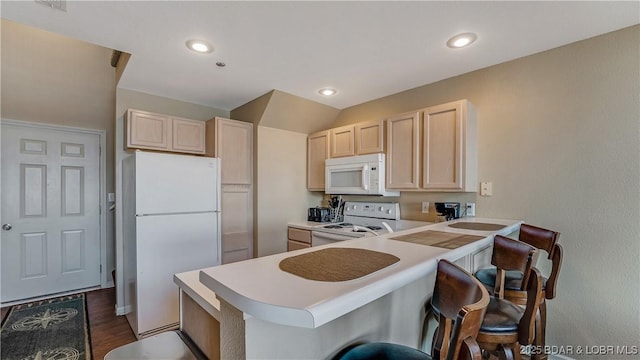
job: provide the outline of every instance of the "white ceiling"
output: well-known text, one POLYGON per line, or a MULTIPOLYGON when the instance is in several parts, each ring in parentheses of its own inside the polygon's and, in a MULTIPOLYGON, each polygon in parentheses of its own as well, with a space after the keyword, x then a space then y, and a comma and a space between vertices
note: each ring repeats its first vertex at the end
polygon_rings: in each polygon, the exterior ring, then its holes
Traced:
POLYGON ((640 1, 614 2, 419 2, 314 2, 122 1, 67 1, 66 12, 52 9, 32 1, 3 1, 0 10, 3 18, 133 54, 120 83, 120 87, 228 110, 233 109, 271 90, 276 89, 340 109, 450 77, 640 23, 640 1), (478 41, 465 49, 448 49, 445 44, 452 35, 468 31, 478 33, 478 41), (207 55, 191 53, 184 45, 191 38, 206 39, 215 46, 214 52, 207 55), (326 86, 335 87, 339 93, 330 99, 319 95, 316 90, 326 86), (228 65, 220 69, 214 64, 221 60, 228 65))

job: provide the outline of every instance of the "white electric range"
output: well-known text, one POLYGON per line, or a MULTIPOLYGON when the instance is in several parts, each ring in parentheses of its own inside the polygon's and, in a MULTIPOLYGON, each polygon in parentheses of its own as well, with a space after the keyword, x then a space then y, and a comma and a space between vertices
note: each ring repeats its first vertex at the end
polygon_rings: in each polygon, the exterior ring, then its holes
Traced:
POLYGON ((311 242, 312 246, 317 246, 362 237, 375 236, 430 224, 426 222, 403 220, 400 219, 400 208, 398 203, 362 202, 355 202, 347 201, 344 206, 343 214, 344 216, 343 222, 339 223, 331 223, 314 226, 311 230, 312 239, 311 242))

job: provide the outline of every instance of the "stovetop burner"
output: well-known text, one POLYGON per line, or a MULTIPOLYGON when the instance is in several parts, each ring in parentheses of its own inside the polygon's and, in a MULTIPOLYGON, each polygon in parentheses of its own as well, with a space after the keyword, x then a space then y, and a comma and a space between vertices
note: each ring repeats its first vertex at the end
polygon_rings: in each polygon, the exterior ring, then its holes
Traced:
MULTIPOLYGON (((354 226, 352 223, 338 223, 336 224, 332 224, 323 226, 324 228, 331 229, 335 229, 348 228, 354 226)), ((371 230, 382 230, 383 228, 384 227, 373 225, 362 225, 362 227, 365 227, 371 230)), ((363 230, 352 230, 355 232, 366 232, 363 230)))

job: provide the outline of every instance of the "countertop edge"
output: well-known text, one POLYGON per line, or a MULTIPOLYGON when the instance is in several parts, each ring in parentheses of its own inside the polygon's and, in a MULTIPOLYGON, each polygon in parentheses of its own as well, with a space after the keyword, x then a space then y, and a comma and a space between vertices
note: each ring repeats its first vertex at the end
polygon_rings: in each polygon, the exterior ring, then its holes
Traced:
MULTIPOLYGON (((287 307, 252 299, 235 291, 228 286, 218 281, 203 269, 199 272, 199 282, 211 289, 215 289, 217 296, 245 313, 245 317, 255 317, 262 320, 279 324, 307 328, 316 328, 362 306, 396 290, 434 271, 438 260, 445 259, 453 261, 492 244, 494 235, 498 234, 506 236, 518 230, 523 221, 499 219, 470 218, 478 222, 488 222, 493 221, 505 224, 504 228, 497 231, 483 231, 461 230, 453 228, 449 229, 445 227, 452 222, 433 224, 400 232, 400 234, 407 234, 427 230, 449 231, 463 234, 468 233, 483 236, 484 238, 456 249, 450 250, 444 250, 439 254, 410 265, 403 269, 390 272, 381 279, 358 288, 308 306, 304 308, 287 307)), ((395 241, 387 239, 399 233, 367 238, 368 239, 380 238, 380 241, 395 241)), ((355 239, 343 242, 344 246, 351 247, 358 247, 355 239)), ((405 243, 405 246, 424 247, 424 245, 405 243)), ((468 217, 453 222, 470 220, 468 217)), ((301 251, 315 251, 310 248, 301 251)), ((262 259, 258 258, 248 261, 254 261, 262 259)), ((271 256, 282 256, 282 253, 271 256)))

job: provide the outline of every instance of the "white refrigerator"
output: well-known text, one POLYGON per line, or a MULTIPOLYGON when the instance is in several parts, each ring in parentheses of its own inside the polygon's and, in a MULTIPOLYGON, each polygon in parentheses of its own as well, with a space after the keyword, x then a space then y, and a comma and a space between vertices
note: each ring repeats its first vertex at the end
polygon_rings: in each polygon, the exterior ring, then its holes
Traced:
POLYGON ((213 266, 220 264, 220 159, 215 158, 136 151, 133 155, 123 161, 123 261, 125 309, 127 319, 137 337, 142 338, 168 329, 177 328, 179 321, 179 302, 178 289, 173 280, 173 274, 213 266))

